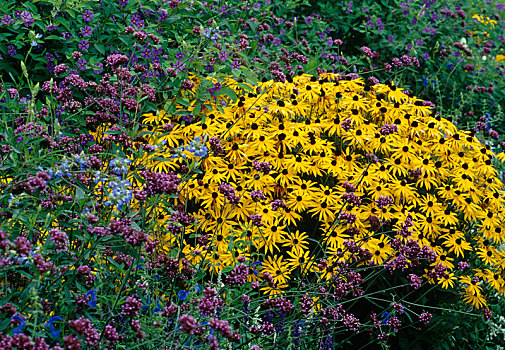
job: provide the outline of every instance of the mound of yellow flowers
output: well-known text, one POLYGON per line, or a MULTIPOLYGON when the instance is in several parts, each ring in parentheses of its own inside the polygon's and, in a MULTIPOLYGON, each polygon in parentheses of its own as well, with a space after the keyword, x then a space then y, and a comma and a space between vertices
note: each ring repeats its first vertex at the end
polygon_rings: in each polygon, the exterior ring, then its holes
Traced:
POLYGON ((185 91, 185 98, 171 103, 171 110, 144 116, 142 134, 157 150, 144 157, 141 162, 152 170, 162 172, 173 170, 193 174, 189 180, 182 182, 178 202, 196 217, 195 225, 167 233, 166 225, 170 216, 169 205, 152 208, 159 223, 154 234, 167 250, 178 247, 193 264, 202 264, 214 274, 233 264, 239 254, 258 262, 248 276, 254 281, 267 271, 277 284, 268 293, 282 293, 297 276, 311 273, 321 281, 329 280, 338 270, 338 262, 351 260, 356 247, 369 253, 358 263, 362 266, 385 266, 391 271, 407 268, 413 262, 398 252, 398 242, 415 241, 422 250, 432 252, 431 270, 425 269, 424 278, 445 288, 454 288, 460 291, 465 301, 477 308, 486 307, 485 290, 492 288, 504 294, 505 253, 499 249, 503 239, 503 185, 492 165, 495 155, 469 132, 458 130, 453 123, 437 115, 422 101, 406 94, 392 83, 369 86, 360 79, 351 80, 334 74, 324 74, 318 77, 301 74, 285 82, 264 81, 254 86, 228 78, 193 79, 194 87, 185 91), (189 104, 201 95, 208 97, 204 103, 189 104))

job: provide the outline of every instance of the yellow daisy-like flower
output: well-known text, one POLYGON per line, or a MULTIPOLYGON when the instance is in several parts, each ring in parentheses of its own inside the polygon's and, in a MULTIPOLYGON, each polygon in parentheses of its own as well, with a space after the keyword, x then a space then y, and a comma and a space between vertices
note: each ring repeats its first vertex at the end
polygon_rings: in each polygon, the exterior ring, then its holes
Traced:
MULTIPOLYGON (((204 259, 203 265, 213 274, 232 264, 238 253, 262 253, 262 261, 278 286, 264 289, 268 295, 280 295, 296 274, 321 273, 320 280, 325 281, 333 274, 338 274, 338 261, 354 261, 358 267, 374 268, 397 256, 395 239, 405 244, 412 238, 422 248, 428 247, 439 256, 432 265, 446 266, 446 276, 437 281, 445 290, 464 285, 463 299, 476 308, 485 306, 481 285, 473 278, 477 276, 498 291, 505 292, 500 273, 505 267, 505 257, 498 245, 505 239, 504 220, 505 201, 502 182, 492 165, 493 159, 504 160, 505 154, 494 155, 490 147, 483 146, 472 134, 457 129, 453 123, 435 114, 421 100, 404 94, 402 89, 392 84, 365 85, 362 79, 346 80, 333 74, 325 74, 318 77, 302 74, 284 82, 269 81, 252 86, 248 92, 233 78, 218 78, 221 82, 238 94, 234 101, 224 94, 202 104, 214 107, 202 109, 202 118, 185 126, 177 113, 169 116, 162 113, 146 115, 141 128, 146 140, 158 149, 145 155, 141 163, 149 169, 164 172, 172 169, 178 171, 198 161, 198 172, 190 170, 177 198, 170 198, 162 205, 182 204, 198 218, 194 227, 186 227, 186 232, 208 238, 208 244, 199 259, 194 253, 202 248, 195 239, 185 239, 183 250, 195 262, 204 259), (171 158, 171 148, 184 147, 197 136, 206 140, 205 135, 219 137, 223 152, 214 151, 207 141, 208 155, 201 159, 184 150, 188 162, 171 158), (453 271, 455 263, 462 258, 481 261, 487 265, 486 273, 477 271, 456 281, 459 271, 453 271), (240 199, 240 203, 230 203, 229 195, 218 191, 222 182, 229 183, 240 199), (357 259, 347 246, 350 242, 371 253, 370 259, 357 259), (327 268, 312 261, 316 255, 313 246, 329 261, 327 268), (392 203, 379 206, 380 198, 390 198, 392 203)), ((168 235, 162 243, 164 250, 174 249, 181 241, 180 235, 168 235)), ((262 274, 257 274, 249 272, 249 280, 263 280, 262 274)), ((162 226, 164 218, 152 215, 151 221, 162 226)), ((199 87, 184 92, 190 101, 199 87)), ((103 138, 106 127, 96 135, 103 138)), ((204 80, 193 77, 198 86, 204 80)), ((143 187, 142 181, 136 181, 135 187, 143 187)), ((193 110, 180 105, 177 110, 193 110)), ((162 235, 161 230, 155 230, 152 235, 162 235)), ((208 82, 217 82, 216 78, 207 78, 208 82)))
POLYGON ((454 274, 454 273, 450 272, 452 273, 445 273, 442 278, 438 281, 438 284, 441 284, 443 289, 453 288, 457 279, 454 274))
POLYGON ((451 229, 447 235, 441 237, 445 239, 443 243, 444 246, 448 247, 448 253, 454 252, 458 258, 459 256, 464 257, 465 250, 472 250, 471 244, 464 239, 464 235, 462 232, 451 229))

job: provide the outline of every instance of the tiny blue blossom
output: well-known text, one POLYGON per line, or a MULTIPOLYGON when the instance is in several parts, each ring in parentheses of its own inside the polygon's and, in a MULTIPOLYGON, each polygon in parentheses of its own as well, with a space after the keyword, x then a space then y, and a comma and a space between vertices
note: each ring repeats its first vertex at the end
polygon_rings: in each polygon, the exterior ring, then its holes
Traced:
POLYGON ((110 206, 114 205, 118 211, 122 211, 121 210, 123 206, 129 204, 133 197, 133 191, 130 187, 132 186, 130 181, 126 180, 123 180, 118 182, 114 181, 110 181, 108 184, 108 188, 110 189, 109 198, 104 204, 106 206, 110 206))
POLYGON ((195 137, 193 141, 190 142, 190 146, 185 149, 190 152, 195 155, 193 156, 200 157, 204 157, 208 154, 208 149, 199 137, 195 137))
POLYGON ((259 267, 260 268, 262 267, 262 263, 260 261, 256 261, 251 264, 253 267, 253 272, 255 276, 258 276, 259 271, 259 267))
POLYGON ((52 316, 49 320, 49 321, 44 324, 46 325, 44 326, 49 327, 51 336, 54 338, 58 338, 60 334, 60 331, 56 330, 54 327, 53 322, 59 322, 63 321, 63 318, 59 316, 52 316))
POLYGON ((88 306, 93 308, 97 307, 97 299, 96 292, 97 294, 97 289, 91 289, 93 290, 88 291, 85 296, 87 297, 90 296, 90 300, 87 303, 88 306))
POLYGON ((110 166, 113 173, 119 176, 123 174, 127 174, 128 172, 128 166, 133 162, 129 159, 121 158, 116 158, 118 159, 113 159, 109 162, 109 166, 110 166))
POLYGON ((183 301, 183 300, 187 299, 187 298, 189 294, 190 293, 184 290, 180 290, 182 291, 179 291, 177 295, 178 295, 179 300, 183 301))
POLYGON ((390 313, 386 311, 385 311, 381 314, 381 318, 384 317, 385 317, 383 321, 381 322, 384 324, 386 324, 389 319, 390 315, 390 313))
POLYGON ((18 326, 12 330, 13 335, 17 335, 22 333, 23 330, 27 323, 20 315, 14 315, 12 318, 12 320, 16 320, 20 322, 18 326))

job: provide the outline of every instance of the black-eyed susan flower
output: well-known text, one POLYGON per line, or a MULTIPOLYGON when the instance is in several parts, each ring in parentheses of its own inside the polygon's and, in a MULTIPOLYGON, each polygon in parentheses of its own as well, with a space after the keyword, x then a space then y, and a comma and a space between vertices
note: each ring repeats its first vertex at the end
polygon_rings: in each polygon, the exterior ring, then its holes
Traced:
POLYGON ((442 278, 440 279, 439 279, 438 283, 441 284, 443 289, 453 288, 457 279, 457 278, 453 272, 448 272, 444 273, 442 278))
POLYGON ((462 232, 451 229, 449 233, 440 237, 444 239, 443 245, 447 247, 449 253, 454 252, 457 257, 464 257, 465 251, 468 251, 472 249, 471 244, 466 241, 462 232))
MULTIPOLYGON (((290 81, 259 83, 250 94, 243 93, 233 79, 227 79, 226 84, 241 96, 234 102, 223 96, 208 105, 226 104, 212 111, 204 110, 205 118, 184 126, 181 117, 164 115, 159 121, 153 114, 144 118, 143 131, 152 145, 164 141, 165 145, 145 157, 146 166, 162 172, 180 168, 195 159, 188 153, 185 159, 171 159, 171 149, 189 144, 195 137, 214 136, 221 138, 222 154, 212 153, 202 160, 197 176, 183 184, 177 200, 195 212, 198 222, 192 232, 208 237, 209 245, 199 259, 214 273, 232 262, 237 252, 262 252, 270 274, 279 285, 263 290, 271 295, 282 293, 294 274, 322 270, 311 261, 315 259, 313 241, 328 259, 330 274, 338 274, 337 261, 353 261, 359 264, 387 265, 401 255, 392 242, 415 242, 420 248, 437 254, 432 266, 444 266, 446 275, 438 280, 442 288, 452 289, 463 286, 463 300, 474 307, 482 307, 486 302, 480 283, 472 279, 480 273, 474 270, 468 278, 456 278, 461 272, 453 270, 456 260, 476 259, 487 265, 489 271, 498 272, 504 269, 504 258, 498 246, 505 236, 502 231, 504 202, 501 182, 492 166, 493 153, 468 132, 459 131, 453 123, 431 113, 431 109, 417 98, 406 96, 397 86, 380 84, 366 87, 362 80, 338 80, 336 75, 326 74, 318 78, 303 73, 290 81), (241 198, 240 204, 226 202, 218 187, 223 181, 229 183, 241 198), (354 243, 369 254, 368 259, 359 259, 348 249, 354 243), (254 201, 249 193, 260 190, 265 197, 254 201), (275 200, 282 200, 285 206, 274 210, 270 204, 275 200), (393 230, 390 238, 378 234, 380 229, 393 230), (268 165, 270 172, 253 165, 259 162, 268 165), (310 216, 311 231, 301 228, 310 216), (172 124, 167 130, 163 125, 164 121, 172 124), (347 190, 345 183, 352 184, 352 190, 347 190), (471 224, 475 230, 463 230, 471 224), (249 220, 254 215, 256 226, 249 220), (380 199, 388 198, 386 205, 380 199)), ((495 289, 503 290, 501 280, 487 272, 479 277, 495 289)), ((181 241, 176 234, 161 243, 168 249, 181 241)), ((192 254, 198 246, 190 240, 184 240, 186 254, 192 254)), ((396 268, 406 269, 413 261, 400 259, 396 268)), ((255 275, 254 270, 249 275, 261 280, 261 273, 255 275)))
POLYGON ((306 233, 296 230, 295 232, 291 232, 285 237, 283 242, 283 246, 293 250, 307 250, 308 248, 308 236, 306 233))

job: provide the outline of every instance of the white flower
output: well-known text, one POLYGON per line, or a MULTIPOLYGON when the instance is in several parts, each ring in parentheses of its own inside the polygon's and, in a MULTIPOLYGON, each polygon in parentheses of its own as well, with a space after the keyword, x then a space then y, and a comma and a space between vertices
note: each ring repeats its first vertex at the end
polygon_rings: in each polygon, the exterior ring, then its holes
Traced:
POLYGON ((466 48, 468 49, 468 47, 467 43, 466 38, 461 38, 459 42, 466 48))

